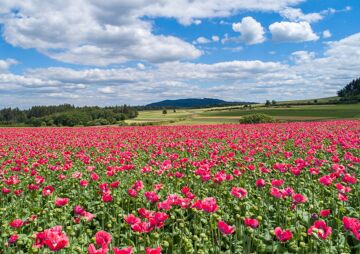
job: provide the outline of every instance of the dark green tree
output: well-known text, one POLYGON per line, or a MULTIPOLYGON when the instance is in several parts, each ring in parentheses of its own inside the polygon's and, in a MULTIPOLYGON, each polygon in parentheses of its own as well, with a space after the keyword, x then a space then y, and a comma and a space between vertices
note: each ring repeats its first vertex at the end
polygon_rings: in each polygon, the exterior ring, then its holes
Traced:
POLYGON ((359 78, 352 81, 348 84, 342 89, 338 91, 338 96, 344 98, 360 98, 360 78, 359 78))

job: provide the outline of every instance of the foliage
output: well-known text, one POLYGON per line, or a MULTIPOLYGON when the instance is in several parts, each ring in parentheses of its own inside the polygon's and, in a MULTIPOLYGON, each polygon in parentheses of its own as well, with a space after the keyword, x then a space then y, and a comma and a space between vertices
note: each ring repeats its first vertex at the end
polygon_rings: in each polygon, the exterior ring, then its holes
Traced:
POLYGON ((7 108, 0 110, 0 124, 6 124, 10 125, 22 123, 26 123, 33 126, 68 126, 87 125, 85 126, 114 124, 118 121, 123 121, 123 120, 136 117, 138 113, 136 109, 127 105, 108 107, 77 107, 67 104, 55 106, 34 106, 27 110, 21 110, 17 108, 7 108))
POLYGON ((360 101, 360 78, 359 78, 352 81, 348 84, 342 89, 338 91, 338 96, 348 100, 356 100, 360 101))
POLYGON ((211 253, 358 253, 360 240, 360 204, 359 165, 360 121, 336 121, 329 122, 295 123, 275 124, 160 127, 155 126, 145 127, 49 128, 0 128, 0 206, 1 228, 0 247, 1 253, 87 253, 91 254, 98 253, 211 253))
POLYGON ((260 113, 257 113, 253 114, 247 115, 243 117, 238 121, 243 124, 248 124, 265 123, 270 123, 274 122, 274 118, 272 116, 260 113))

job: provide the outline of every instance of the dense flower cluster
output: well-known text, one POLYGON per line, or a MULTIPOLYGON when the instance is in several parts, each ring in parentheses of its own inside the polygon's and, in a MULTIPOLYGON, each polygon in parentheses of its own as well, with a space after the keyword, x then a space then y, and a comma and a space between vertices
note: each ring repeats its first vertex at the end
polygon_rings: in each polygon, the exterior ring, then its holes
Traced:
POLYGON ((171 253, 333 253, 357 253, 360 245, 360 190, 359 183, 360 171, 360 121, 331 121, 327 122, 243 125, 156 127, 44 128, 0 128, 0 251, 6 253, 48 253, 54 251, 61 253, 118 254, 143 253, 148 254, 171 253))

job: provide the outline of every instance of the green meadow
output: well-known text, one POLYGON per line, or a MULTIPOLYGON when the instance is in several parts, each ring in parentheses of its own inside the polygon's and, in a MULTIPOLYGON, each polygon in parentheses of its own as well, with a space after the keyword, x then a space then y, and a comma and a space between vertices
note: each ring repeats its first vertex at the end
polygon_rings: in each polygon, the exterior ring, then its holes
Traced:
POLYGON ((240 118, 246 115, 257 113, 269 114, 279 121, 313 121, 337 119, 360 119, 360 104, 308 105, 303 105, 283 106, 280 104, 277 106, 265 107, 261 104, 252 106, 252 109, 244 109, 242 106, 217 108, 187 109, 180 109, 175 112, 172 110, 167 110, 167 114, 163 114, 162 110, 140 111, 138 117, 127 121, 128 124, 141 124, 168 125, 208 124, 238 123, 240 118))

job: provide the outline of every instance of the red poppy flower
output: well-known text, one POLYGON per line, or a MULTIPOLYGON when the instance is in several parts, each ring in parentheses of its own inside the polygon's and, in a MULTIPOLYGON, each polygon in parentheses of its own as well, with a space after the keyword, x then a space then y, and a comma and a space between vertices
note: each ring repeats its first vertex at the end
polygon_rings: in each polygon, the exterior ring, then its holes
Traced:
POLYGON ((90 178, 94 181, 98 181, 99 180, 99 176, 95 173, 91 173, 90 176, 90 178))
POLYGON ((107 254, 109 250, 107 246, 102 246, 98 249, 97 250, 94 244, 90 244, 88 247, 88 254, 107 254))
POLYGON ((274 179, 271 181, 271 185, 274 187, 279 187, 283 185, 284 181, 281 179, 274 179))
POLYGON ((345 228, 345 229, 351 231, 354 235, 356 239, 360 241, 360 221, 355 218, 347 217, 343 217, 342 222, 343 220, 343 224, 345 228))
POLYGON ((133 252, 133 247, 127 247, 120 249, 116 247, 113 248, 114 254, 132 254, 133 252))
POLYGON ((42 191, 43 196, 47 196, 51 195, 54 191, 54 188, 51 186, 45 186, 42 191))
POLYGON ((12 221, 8 224, 12 227, 15 228, 19 228, 23 226, 24 225, 24 221, 20 219, 16 219, 12 221))
POLYGON ((239 187, 232 187, 231 191, 231 195, 240 199, 244 199, 246 197, 247 193, 246 189, 239 187))
POLYGON ((5 195, 10 193, 11 191, 11 190, 7 188, 3 188, 2 191, 3 195, 4 193, 5 195))
POLYGON ((20 196, 21 195, 23 191, 19 189, 18 190, 14 190, 14 194, 17 196, 20 196))
POLYGON ((222 233, 226 235, 233 234, 235 232, 235 228, 227 224, 223 221, 218 221, 218 228, 222 233))
POLYGON ((331 212, 331 210, 329 209, 325 209, 327 210, 321 210, 319 214, 320 214, 321 217, 327 217, 331 212))
POLYGON ((117 188, 119 186, 120 182, 121 181, 117 181, 110 183, 110 187, 113 188, 117 188))
POLYGON ((318 237, 325 240, 332 232, 332 228, 327 226, 325 222, 321 220, 317 220, 308 230, 308 234, 311 235, 314 233, 316 233, 318 237))
POLYGON ((218 210, 218 205, 217 207, 216 199, 212 197, 208 197, 204 199, 201 202, 201 209, 205 211, 206 212, 210 213, 215 212, 218 210))
POLYGON ((162 252, 161 247, 153 248, 146 247, 145 252, 146 250, 146 254, 161 254, 162 252))
POLYGON ((129 196, 134 197, 136 197, 138 193, 137 192, 135 189, 129 189, 128 192, 129 196))
POLYGON ((354 177, 348 174, 346 174, 342 179, 342 181, 348 184, 355 184, 357 181, 356 177, 354 177))
POLYGON ((85 221, 91 221, 95 216, 95 215, 89 212, 85 212, 82 216, 87 220, 85 221))
POLYGON ((304 203, 307 202, 307 198, 304 196, 300 194, 293 194, 292 199, 293 197, 293 202, 295 205, 300 203, 304 203))
POLYGON ((69 199, 67 198, 57 198, 55 202, 55 204, 57 207, 61 207, 66 205, 67 203, 68 205, 69 199))
POLYGON ((261 178, 255 181, 257 182, 255 183, 258 188, 262 188, 262 187, 266 186, 266 183, 264 179, 261 178))
POLYGON ((244 221, 245 225, 247 226, 256 229, 254 228, 258 228, 259 224, 258 220, 256 219, 249 218, 245 218, 244 221))
POLYGON ((111 242, 112 238, 110 234, 104 231, 100 231, 95 234, 96 242, 96 244, 100 246, 104 246, 104 245, 106 246, 111 242))
POLYGON ((61 250, 67 246, 69 242, 69 240, 65 233, 62 232, 62 227, 60 226, 55 226, 55 227, 48 229, 47 229, 42 232, 36 234, 36 247, 43 247, 41 246, 46 245, 50 250, 55 251, 61 250))
POLYGON ((141 219, 137 217, 132 214, 129 214, 127 217, 125 214, 124 218, 125 222, 129 224, 130 225, 136 224, 141 222, 141 219))
POLYGON ((291 231, 289 230, 282 230, 282 228, 280 227, 278 227, 274 229, 274 232, 278 240, 282 241, 280 242, 285 242, 290 240, 292 237, 293 236, 291 231))
POLYGON ((85 187, 87 186, 89 182, 86 180, 80 180, 80 183, 79 181, 80 186, 85 187))
POLYGON ((140 180, 137 181, 133 184, 132 189, 136 189, 134 190, 139 191, 144 188, 143 182, 140 180))
POLYGON ((276 198, 280 198, 284 196, 283 195, 281 191, 277 188, 276 187, 272 187, 270 190, 270 195, 271 195, 276 198))
POLYGON ((331 185, 333 180, 330 176, 326 175, 324 176, 320 178, 319 177, 319 182, 323 185, 327 186, 331 185))
POLYGON ((155 203, 155 202, 159 201, 159 197, 158 196, 155 192, 151 191, 152 192, 145 192, 144 194, 146 198, 149 202, 155 203))
POLYGON ((16 234, 14 234, 10 236, 8 240, 9 245, 10 244, 12 244, 16 243, 17 239, 18 241, 19 236, 16 234))
POLYGON ((110 193, 104 193, 102 196, 102 201, 105 202, 110 202, 114 199, 113 198, 110 193))

